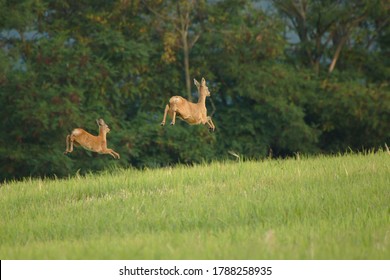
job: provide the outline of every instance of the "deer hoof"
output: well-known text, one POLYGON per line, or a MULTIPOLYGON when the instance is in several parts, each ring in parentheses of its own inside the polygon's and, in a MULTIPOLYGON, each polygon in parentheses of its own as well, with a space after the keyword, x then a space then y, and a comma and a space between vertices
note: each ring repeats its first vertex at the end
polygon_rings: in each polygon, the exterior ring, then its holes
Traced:
POLYGON ((164 126, 165 124, 165 122, 161 122, 161 124, 159 125, 164 126))
POLYGON ((172 125, 172 126, 176 123, 171 122, 170 125, 172 125))

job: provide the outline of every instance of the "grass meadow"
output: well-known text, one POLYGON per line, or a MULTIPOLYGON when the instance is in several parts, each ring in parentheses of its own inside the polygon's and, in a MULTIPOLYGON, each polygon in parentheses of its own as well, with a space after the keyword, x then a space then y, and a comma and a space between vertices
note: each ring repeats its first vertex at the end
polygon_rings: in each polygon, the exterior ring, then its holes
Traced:
POLYGON ((0 186, 0 259, 338 259, 390 259, 390 156, 383 152, 374 153, 311 157, 279 160, 269 159, 261 161, 219 162, 189 166, 144 170, 128 169, 84 176, 76 176, 65 179, 27 179, 21 182, 8 182, 0 186))

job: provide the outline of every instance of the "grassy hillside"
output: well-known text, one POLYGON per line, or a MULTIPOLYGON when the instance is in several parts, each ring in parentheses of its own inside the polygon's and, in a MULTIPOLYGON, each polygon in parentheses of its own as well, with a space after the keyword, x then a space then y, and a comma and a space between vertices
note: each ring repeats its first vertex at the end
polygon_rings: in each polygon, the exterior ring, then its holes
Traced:
POLYGON ((216 163, 191 167, 182 166, 155 170, 121 170, 107 174, 91 175, 60 180, 27 180, 23 182, 11 182, 0 186, 0 259, 390 259, 390 156, 385 153, 279 160, 216 163))

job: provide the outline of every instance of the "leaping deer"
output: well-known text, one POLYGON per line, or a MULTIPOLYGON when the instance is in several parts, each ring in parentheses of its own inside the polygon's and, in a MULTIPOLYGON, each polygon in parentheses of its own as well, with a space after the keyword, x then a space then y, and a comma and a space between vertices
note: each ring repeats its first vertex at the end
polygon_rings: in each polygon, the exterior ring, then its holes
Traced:
POLYGON ((170 98, 169 102, 170 103, 166 105, 164 113, 163 121, 161 122, 161 126, 165 126, 167 114, 172 118, 171 125, 175 125, 176 116, 183 120, 191 125, 195 125, 199 124, 208 125, 210 131, 215 131, 215 126, 210 116, 207 116, 206 101, 206 97, 211 95, 210 94, 204 78, 202 77, 201 84, 194 78, 194 83, 198 89, 199 98, 197 103, 193 103, 180 96, 174 96, 170 98))
POLYGON ((89 133, 81 128, 75 128, 71 134, 67 135, 66 140, 66 149, 64 154, 71 153, 73 150, 73 145, 79 145, 85 149, 102 154, 109 154, 118 160, 121 156, 112 149, 107 148, 107 143, 106 136, 110 131, 110 129, 103 119, 96 120, 99 127, 99 135, 95 136, 89 133))

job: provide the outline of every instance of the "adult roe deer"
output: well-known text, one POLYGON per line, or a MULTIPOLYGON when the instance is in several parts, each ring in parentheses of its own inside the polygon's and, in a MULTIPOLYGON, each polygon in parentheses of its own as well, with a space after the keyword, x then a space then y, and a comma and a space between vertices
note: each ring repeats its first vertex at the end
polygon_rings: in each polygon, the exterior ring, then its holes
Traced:
POLYGON ((71 153, 73 150, 73 145, 79 145, 85 149, 102 154, 109 154, 118 160, 121 156, 112 149, 107 148, 107 143, 106 136, 110 131, 110 129, 103 119, 96 120, 99 127, 99 135, 95 136, 89 133, 81 128, 75 128, 71 134, 67 135, 66 140, 66 149, 64 154, 71 153))
POLYGON ((174 125, 176 120, 176 116, 183 120, 191 125, 195 125, 199 124, 208 125, 210 131, 215 131, 215 126, 210 116, 207 116, 206 101, 206 97, 211 95, 210 94, 204 78, 202 77, 201 84, 194 78, 194 83, 198 89, 199 98, 197 103, 193 103, 180 96, 174 96, 170 98, 169 103, 165 108, 163 120, 160 125, 164 126, 166 122, 167 113, 172 118, 171 125, 174 125))

